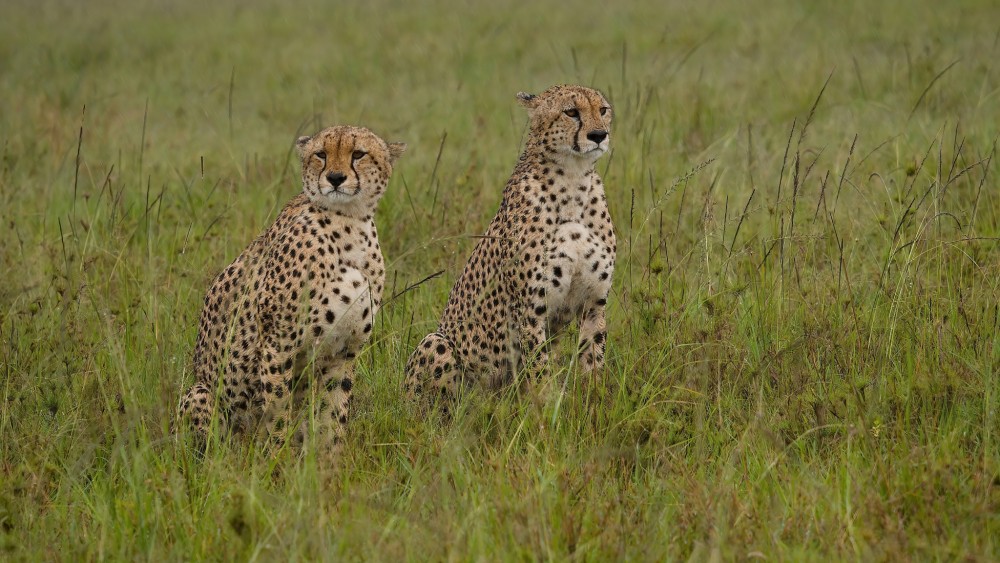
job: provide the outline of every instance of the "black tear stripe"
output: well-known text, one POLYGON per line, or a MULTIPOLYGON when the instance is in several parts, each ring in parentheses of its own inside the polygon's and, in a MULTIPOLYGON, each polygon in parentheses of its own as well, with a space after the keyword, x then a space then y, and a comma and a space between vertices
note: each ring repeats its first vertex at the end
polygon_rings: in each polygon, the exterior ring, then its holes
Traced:
MULTIPOLYGON (((573 138, 573 148, 576 152, 580 153, 579 139, 579 135, 583 127, 583 116, 581 113, 577 119, 578 125, 573 138)), ((574 95, 573 100, 574 106, 578 107, 577 99, 574 95)))
POLYGON ((361 192, 361 176, 358 172, 358 169, 354 167, 354 150, 358 145, 358 138, 352 135, 350 140, 354 141, 351 145, 351 153, 349 157, 351 164, 351 172, 354 172, 354 177, 358 179, 358 191, 361 192))
POLYGON ((349 157, 350 161, 350 168, 354 173, 358 183, 357 189, 359 193, 361 189, 361 179, 359 174, 355 166, 356 161, 353 157, 353 148, 352 152, 349 157))

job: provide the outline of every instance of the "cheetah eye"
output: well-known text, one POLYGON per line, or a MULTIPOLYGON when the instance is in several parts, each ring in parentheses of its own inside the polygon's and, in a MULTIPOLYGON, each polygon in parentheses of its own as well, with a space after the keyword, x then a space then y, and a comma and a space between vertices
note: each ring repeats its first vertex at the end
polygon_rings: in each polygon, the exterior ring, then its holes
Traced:
POLYGON ((602 116, 607 114, 609 108, 605 106, 600 108, 600 113, 602 116))
POLYGON ((315 156, 321 160, 325 161, 327 156, 326 152, 324 151, 318 151, 320 152, 316 152, 314 156, 315 156))
POLYGON ((352 157, 354 160, 358 160, 362 158, 368 154, 368 153, 362 150, 356 150, 352 152, 352 157))
POLYGON ((568 116, 575 119, 579 118, 579 113, 578 109, 574 108, 573 109, 565 110, 564 113, 568 116))

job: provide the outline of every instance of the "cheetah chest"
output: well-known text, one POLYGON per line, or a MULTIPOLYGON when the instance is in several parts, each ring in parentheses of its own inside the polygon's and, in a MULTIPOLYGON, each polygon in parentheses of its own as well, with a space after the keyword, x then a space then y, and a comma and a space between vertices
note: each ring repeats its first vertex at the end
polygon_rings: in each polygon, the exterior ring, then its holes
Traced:
POLYGON ((557 328, 562 327, 573 318, 606 298, 611 286, 611 275, 614 264, 614 252, 596 232, 579 222, 565 222, 557 228, 547 248, 548 284, 546 291, 546 307, 549 324, 557 328))
POLYGON ((312 343, 318 350, 342 356, 349 356, 357 353, 371 334, 374 318, 381 300, 382 284, 377 274, 382 271, 382 256, 375 247, 374 233, 363 233, 369 236, 359 236, 342 239, 335 253, 337 260, 331 260, 328 267, 321 270, 313 281, 315 289, 310 305, 312 343))
POLYGON ((317 296, 319 302, 313 307, 318 313, 314 322, 322 330, 314 330, 316 337, 314 344, 321 349, 328 350, 338 355, 355 352, 366 339, 370 332, 376 306, 369 283, 361 271, 353 268, 343 268, 338 271, 330 282, 317 296))

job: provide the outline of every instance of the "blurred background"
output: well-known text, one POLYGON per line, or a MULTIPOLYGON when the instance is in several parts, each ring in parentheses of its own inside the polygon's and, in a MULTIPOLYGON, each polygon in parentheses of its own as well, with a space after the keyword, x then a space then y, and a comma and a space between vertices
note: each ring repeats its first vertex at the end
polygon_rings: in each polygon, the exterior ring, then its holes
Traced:
POLYGON ((1000 204, 993 161, 1000 120, 1000 7, 993 1, 712 2, 637 0, 594 2, 432 0, 424 2, 8 0, 0 12, 0 558, 459 558, 958 558, 998 558, 997 398, 1000 204), (387 263, 387 303, 361 367, 347 455, 332 489, 320 484, 314 464, 275 466, 246 447, 198 457, 168 429, 176 400, 192 378, 188 363, 206 286, 301 188, 291 141, 332 124, 363 124, 388 140, 408 143, 376 218, 387 263), (547 400, 475 395, 451 425, 415 413, 398 392, 409 347, 432 328, 475 240, 493 215, 524 140, 526 117, 513 95, 574 82, 602 89, 615 107, 611 154, 599 162, 618 232, 619 256, 611 304, 609 368, 600 389, 582 386, 566 361, 547 400), (436 271, 443 275, 403 292, 436 271))

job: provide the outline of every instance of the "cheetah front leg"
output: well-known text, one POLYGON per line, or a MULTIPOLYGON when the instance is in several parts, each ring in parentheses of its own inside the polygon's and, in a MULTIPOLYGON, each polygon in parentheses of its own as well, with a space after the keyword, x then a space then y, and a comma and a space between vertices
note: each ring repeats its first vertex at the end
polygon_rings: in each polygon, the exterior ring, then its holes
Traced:
POLYGON ((204 446, 215 409, 215 400, 214 391, 208 386, 202 383, 195 383, 181 399, 177 412, 177 423, 187 421, 195 432, 196 440, 200 445, 204 446))
POLYGON ((514 329, 516 333, 515 345, 518 349, 514 359, 522 363, 526 361, 529 376, 536 380, 549 361, 550 339, 556 336, 564 322, 560 322, 555 310, 549 310, 565 302, 569 293, 578 246, 577 240, 581 239, 583 230, 578 224, 568 224, 560 227, 555 233, 536 239, 539 247, 544 249, 541 257, 533 253, 531 244, 523 245, 526 250, 519 261, 522 271, 510 278, 525 280, 526 288, 515 287, 514 293, 523 292, 522 305, 515 313, 516 323, 514 329))
POLYGON ((293 398, 291 389, 294 361, 294 353, 289 346, 283 347, 272 338, 266 338, 263 348, 261 384, 260 392, 263 399, 263 423, 262 428, 266 430, 267 436, 273 445, 280 448, 284 444, 291 421, 293 398))
POLYGON ((604 361, 606 341, 606 298, 600 298, 587 307, 580 318, 579 343, 580 364, 583 371, 588 372, 599 370, 603 367, 604 361))
MULTIPOLYGON (((346 433, 346 427, 355 371, 354 359, 334 356, 324 356, 315 360, 315 376, 313 380, 314 390, 309 425, 304 425, 300 432, 307 432, 307 427, 314 429, 319 453, 328 462, 332 462, 339 456, 346 433)), ((303 444, 308 444, 308 440, 303 440, 303 444)))

